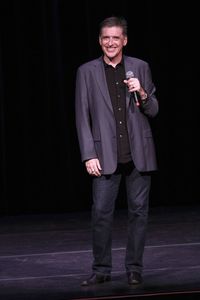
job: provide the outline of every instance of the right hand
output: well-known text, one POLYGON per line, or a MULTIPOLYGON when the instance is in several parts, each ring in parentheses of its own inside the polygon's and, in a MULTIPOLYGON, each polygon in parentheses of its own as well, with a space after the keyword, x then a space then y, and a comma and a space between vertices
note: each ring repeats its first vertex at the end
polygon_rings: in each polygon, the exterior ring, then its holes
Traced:
POLYGON ((85 163, 86 169, 87 171, 90 175, 99 177, 101 176, 101 172, 100 171, 102 170, 100 164, 99 160, 96 158, 88 160, 85 163))

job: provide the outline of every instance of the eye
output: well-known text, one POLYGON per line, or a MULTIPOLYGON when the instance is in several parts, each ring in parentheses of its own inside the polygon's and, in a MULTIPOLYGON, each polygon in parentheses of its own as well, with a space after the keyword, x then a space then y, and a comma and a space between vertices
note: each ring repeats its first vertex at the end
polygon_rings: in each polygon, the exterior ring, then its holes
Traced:
POLYGON ((114 42, 119 42, 121 38, 122 37, 116 36, 109 36, 111 37, 107 36, 103 36, 102 38, 101 36, 101 39, 103 43, 114 42))

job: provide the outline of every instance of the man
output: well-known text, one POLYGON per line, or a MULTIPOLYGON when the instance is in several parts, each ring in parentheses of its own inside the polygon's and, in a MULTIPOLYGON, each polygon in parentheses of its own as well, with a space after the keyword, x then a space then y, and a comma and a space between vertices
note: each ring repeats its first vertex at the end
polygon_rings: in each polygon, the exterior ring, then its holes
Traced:
POLYGON ((148 63, 136 58, 125 56, 123 50, 127 43, 127 21, 123 18, 111 17, 101 21, 99 35, 99 43, 103 53, 101 57, 86 63, 78 68, 76 82, 76 124, 82 160, 86 167, 87 172, 92 176, 93 184, 93 205, 92 209, 93 251, 94 260, 92 267, 92 275, 82 282, 83 286, 93 285, 111 280, 112 261, 111 244, 112 240, 111 231, 115 201, 117 197, 121 178, 125 176, 128 208, 128 236, 125 260, 125 266, 129 285, 142 283, 143 256, 145 241, 145 235, 148 216, 148 204, 151 179, 150 172, 156 170, 157 166, 153 138, 148 118, 156 115, 158 111, 158 104, 155 94, 155 87, 152 81, 150 69, 148 63))

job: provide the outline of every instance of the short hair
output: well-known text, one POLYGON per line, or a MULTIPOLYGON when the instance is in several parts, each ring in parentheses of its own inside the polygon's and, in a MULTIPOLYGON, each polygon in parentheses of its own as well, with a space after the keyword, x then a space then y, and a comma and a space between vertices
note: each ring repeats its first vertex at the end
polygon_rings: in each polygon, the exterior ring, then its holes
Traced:
POLYGON ((112 16, 113 17, 109 17, 105 19, 100 23, 99 28, 99 35, 101 35, 102 31, 103 28, 106 27, 111 27, 115 26, 123 28, 122 29, 124 37, 125 36, 127 36, 127 22, 124 17, 120 17, 112 16))

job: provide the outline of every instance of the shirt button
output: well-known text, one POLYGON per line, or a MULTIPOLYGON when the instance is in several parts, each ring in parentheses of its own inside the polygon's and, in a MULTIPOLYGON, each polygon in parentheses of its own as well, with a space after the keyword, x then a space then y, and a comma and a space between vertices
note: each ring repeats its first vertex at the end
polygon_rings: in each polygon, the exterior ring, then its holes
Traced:
POLYGON ((120 135, 119 135, 121 139, 123 136, 121 133, 120 135))

